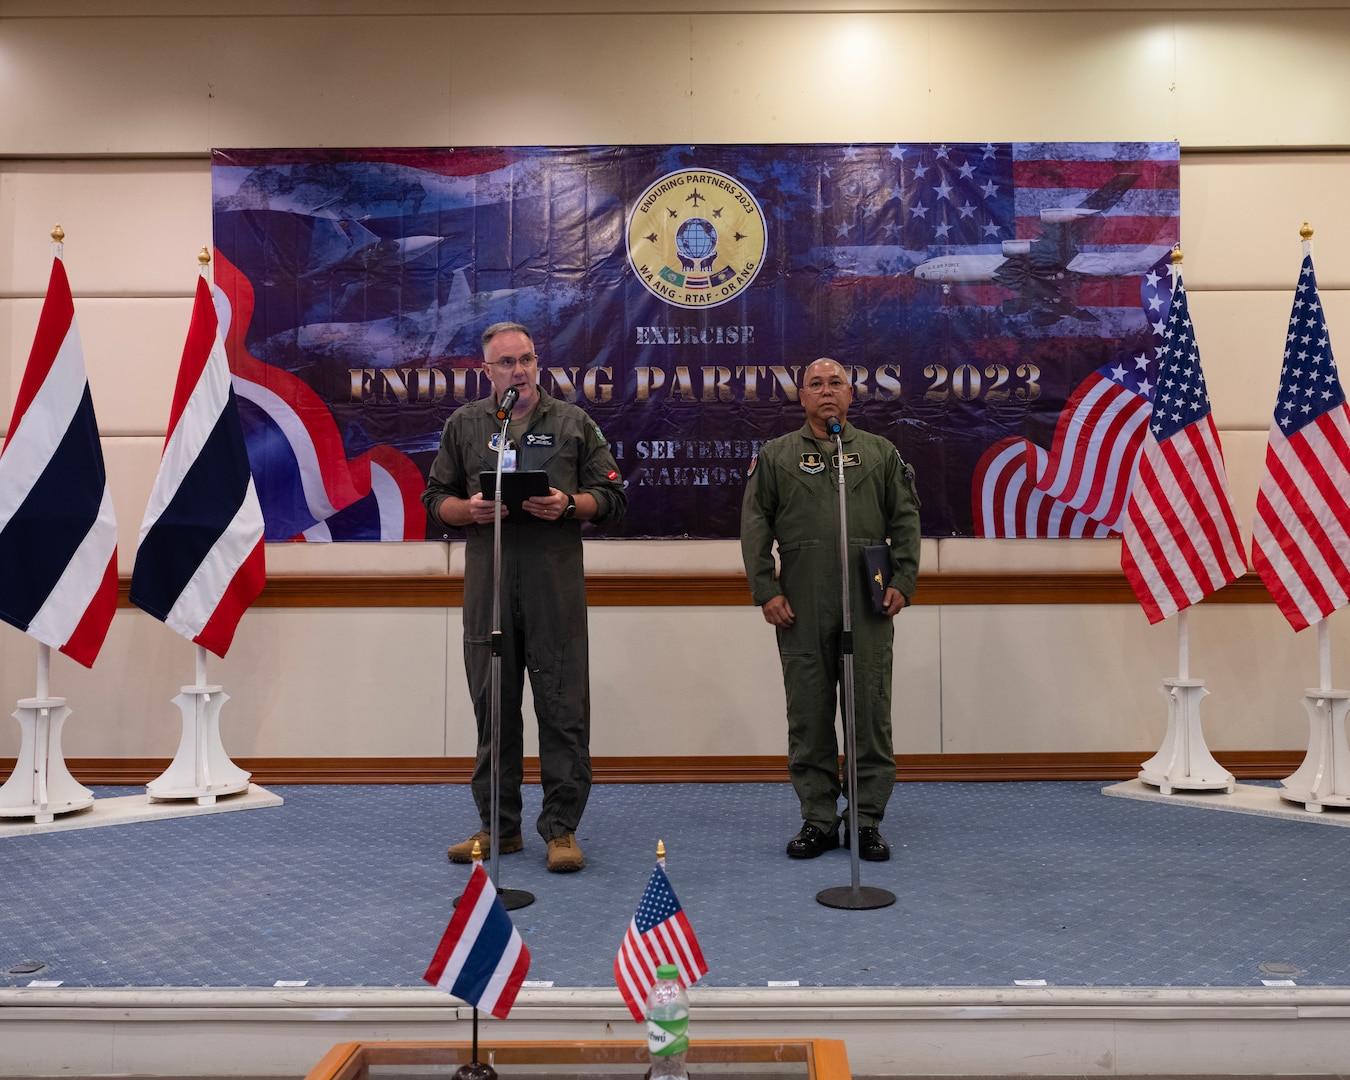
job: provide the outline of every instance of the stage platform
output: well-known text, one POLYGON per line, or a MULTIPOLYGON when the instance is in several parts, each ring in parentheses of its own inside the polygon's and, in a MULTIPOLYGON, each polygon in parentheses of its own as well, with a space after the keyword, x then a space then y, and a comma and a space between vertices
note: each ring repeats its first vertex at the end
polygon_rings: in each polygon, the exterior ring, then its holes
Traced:
MULTIPOLYGON (((818 890, 851 880, 847 851, 795 863, 781 853, 798 820, 788 784, 597 785, 580 834, 589 867, 577 875, 548 875, 543 844, 527 826, 525 851, 501 859, 501 883, 537 896, 513 916, 533 955, 529 981, 509 1021, 484 1021, 485 1039, 634 1038, 636 1029, 613 986, 612 960, 664 839, 668 874, 699 936, 711 972, 692 992, 695 1030, 708 1038, 843 1037, 855 1076, 938 1075, 1183 1076, 1350 1073, 1350 833, 1319 816, 1214 813, 1191 802, 1106 797, 1103 782, 900 784, 883 830, 895 848, 891 863, 862 865, 862 882, 895 892, 896 904, 878 911, 842 912, 816 903, 818 890)), ((0 1076, 300 1076, 339 1040, 468 1038, 470 1010, 420 981, 469 871, 445 860, 445 845, 472 832, 476 818, 465 786, 269 786, 281 806, 0 837, 4 916, 0 931, 0 1076)), ((538 788, 527 788, 527 821, 537 812, 538 788)), ((134 789, 103 789, 99 798, 130 798, 134 789)))

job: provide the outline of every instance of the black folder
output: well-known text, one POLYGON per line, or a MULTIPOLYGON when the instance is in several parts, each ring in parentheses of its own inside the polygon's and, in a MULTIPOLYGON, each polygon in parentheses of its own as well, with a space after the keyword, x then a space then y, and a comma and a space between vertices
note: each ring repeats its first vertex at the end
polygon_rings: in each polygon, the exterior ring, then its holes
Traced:
MULTIPOLYGON (((546 471, 532 471, 510 471, 502 473, 502 502, 504 507, 513 514, 519 514, 526 499, 537 496, 547 496, 551 489, 546 471)), ((496 487, 496 470, 480 472, 480 484, 484 499, 490 500, 494 498, 496 487)))
POLYGON ((868 578, 873 611, 877 613, 884 612, 884 594, 890 583, 892 570, 891 551, 890 546, 882 544, 863 547, 864 561, 868 578))

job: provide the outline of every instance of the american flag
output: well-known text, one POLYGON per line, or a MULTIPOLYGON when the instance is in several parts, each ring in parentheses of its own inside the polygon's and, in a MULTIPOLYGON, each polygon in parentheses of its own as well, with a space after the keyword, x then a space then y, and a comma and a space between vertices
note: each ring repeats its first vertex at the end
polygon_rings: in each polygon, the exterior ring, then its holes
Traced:
POLYGON ((499 898, 490 878, 481 863, 475 863, 470 879, 423 978, 427 982, 501 1019, 506 1019, 528 971, 530 954, 499 898))
POLYGON ((688 987, 707 973, 708 969, 693 929, 662 868, 658 863, 654 870, 616 956, 614 971, 617 986, 636 1022, 643 1019, 647 994, 656 981, 656 969, 663 964, 672 964, 677 967, 681 984, 688 987))
POLYGON ((1122 355, 1090 375, 1075 389, 1059 416, 1049 461, 1035 485, 1052 497, 1117 531, 1128 499, 1130 480, 1143 443, 1156 381, 1156 349, 1164 334, 1170 298, 1169 252, 1142 277, 1140 288, 1141 307, 1153 333, 1150 345, 1122 355))
POLYGON ((1122 567, 1151 623, 1157 623, 1242 576, 1246 569, 1239 528, 1228 489, 1221 447, 1212 414, 1179 266, 1157 367, 1157 385, 1138 473, 1132 489, 1123 531, 1122 567))
POLYGON ((1269 435, 1265 472, 1260 483, 1252 545, 1253 565, 1295 632, 1325 617, 1345 604, 1350 593, 1350 416, 1332 352, 1309 251, 1304 258, 1291 314, 1276 406, 1269 435))

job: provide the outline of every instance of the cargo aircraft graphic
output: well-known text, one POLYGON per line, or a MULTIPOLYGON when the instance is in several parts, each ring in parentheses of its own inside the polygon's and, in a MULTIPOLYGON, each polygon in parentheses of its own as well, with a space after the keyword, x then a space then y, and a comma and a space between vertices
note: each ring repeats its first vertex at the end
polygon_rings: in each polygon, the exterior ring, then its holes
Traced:
POLYGON ((1045 207, 1039 214, 1043 227, 1039 238, 1005 240, 998 251, 985 253, 945 254, 924 260, 913 269, 914 278, 940 284, 947 294, 953 285, 997 284, 1018 294, 1003 301, 1003 312, 1013 315, 1029 313, 1033 324, 1046 327, 1067 316, 1097 322, 1095 314, 1077 306, 1064 290, 1085 278, 1143 274, 1161 257, 1167 246, 1151 245, 1134 248, 1086 252, 1081 249, 1090 235, 1094 221, 1115 205, 1140 177, 1138 173, 1121 173, 1090 194, 1076 207, 1045 207))

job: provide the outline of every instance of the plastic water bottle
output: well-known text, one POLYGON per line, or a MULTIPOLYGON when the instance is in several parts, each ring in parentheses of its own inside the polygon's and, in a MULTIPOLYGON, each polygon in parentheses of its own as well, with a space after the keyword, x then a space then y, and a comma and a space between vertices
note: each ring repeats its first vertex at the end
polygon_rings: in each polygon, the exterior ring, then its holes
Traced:
POLYGON ((654 1079, 689 1080, 685 1062, 688 1045, 689 1000, 678 978, 678 969, 673 965, 661 965, 657 970, 657 979, 648 996, 646 1010, 650 1068, 646 1076, 654 1079))

